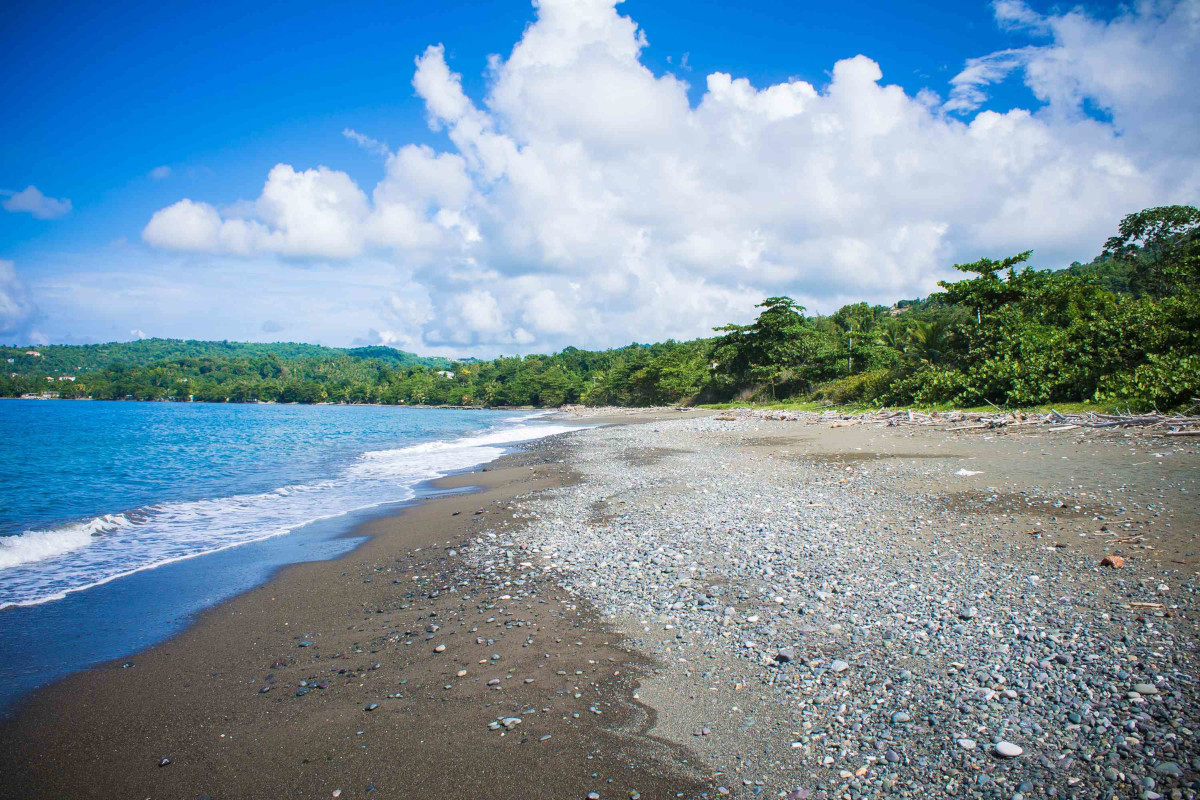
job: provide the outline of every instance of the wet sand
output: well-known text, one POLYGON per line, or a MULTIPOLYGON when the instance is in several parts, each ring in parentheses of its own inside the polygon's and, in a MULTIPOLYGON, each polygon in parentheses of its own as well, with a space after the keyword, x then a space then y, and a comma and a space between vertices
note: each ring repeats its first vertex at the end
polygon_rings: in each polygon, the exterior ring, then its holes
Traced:
POLYGON ((486 469, 440 481, 440 488, 476 487, 473 492, 430 500, 352 532, 372 538, 341 559, 288 566, 264 586, 203 613, 188 631, 139 655, 73 676, 32 694, 0 728, 0 796, 30 798, 196 798, 361 797, 548 798, 602 796, 693 797, 705 791, 701 768, 680 749, 644 735, 652 720, 648 708, 630 702, 633 683, 648 665, 606 630, 589 607, 551 585, 512 586, 503 568, 484 575, 466 566, 458 554, 464 543, 483 530, 512 524, 506 506, 517 495, 566 484, 572 477, 545 442, 540 449, 508 456, 486 469), (511 729, 490 730, 489 722, 520 716, 511 729))
MULTIPOLYGON (((833 747, 810 731, 837 731, 834 710, 893 683, 856 676, 904 670, 956 692, 943 652, 909 636, 900 619, 893 639, 875 635, 896 618, 896 594, 921 579, 964 591, 970 581, 1018 582, 1033 573, 1050 576, 1042 607, 1086 619, 1096 630, 1069 641, 1075 663, 1098 664, 1109 655, 1089 647, 1168 630, 1181 669, 1190 669, 1196 633, 1190 588, 1200 566, 1196 443, 1119 433, 1065 435, 1038 431, 946 433, 922 428, 703 422, 712 414, 657 411, 650 415, 615 413, 588 421, 649 424, 546 439, 487 468, 440 482, 443 488, 477 486, 475 492, 430 500, 352 532, 371 539, 341 559, 288 566, 266 585, 204 613, 187 632, 142 654, 70 678, 33 694, 0 729, 0 797, 363 797, 542 798, 715 797, 719 786, 736 797, 779 796, 801 785, 826 798, 852 790, 927 796, 921 752, 941 760, 938 788, 981 774, 1010 789, 1030 775, 1044 788, 1095 787, 1114 755, 1104 739, 1077 739, 1090 758, 1040 777, 1032 760, 1001 761, 980 749, 960 752, 940 729, 882 723, 866 753, 856 753, 862 730, 833 747), (785 567, 764 596, 756 582, 780 568, 752 534, 750 557, 713 561, 694 593, 732 596, 733 615, 721 613, 725 600, 658 608, 667 596, 649 592, 642 570, 665 546, 702 562, 720 551, 731 519, 749 513, 748 532, 786 502, 807 522, 785 567), (822 659, 852 652, 853 666, 829 689, 822 659), (801 596, 804 616, 776 616, 775 592, 801 596), (1119 572, 1097 566, 1107 553, 1127 559, 1119 572), (938 574, 948 548, 962 576, 938 574), (781 665, 774 652, 794 641, 794 661, 781 665), (825 580, 853 584, 856 592, 822 591, 825 580), (1142 622, 1147 597, 1160 605, 1151 625, 1142 622), (804 557, 805 544, 826 547, 817 561, 804 557), (749 635, 760 644, 756 654, 738 644, 749 635), (1064 591, 1080 599, 1063 607, 1064 591)), ((983 654, 971 637, 1008 636, 964 621, 958 601, 928 614, 957 649, 983 654)), ((1131 792, 1145 766, 1164 756, 1127 745, 1114 763, 1113 788, 1131 792)), ((970 590, 981 620, 1013 613, 1020 601, 987 585, 970 590)), ((1168 719, 1189 726, 1198 714, 1191 689, 1167 680, 1161 697, 1179 697, 1168 719)), ((1066 765, 1075 751, 1057 741, 1025 742, 1035 756, 1066 765)), ((1011 711, 996 704, 963 717, 1001 731, 1011 711)), ((1167 752, 1191 775, 1185 746, 1165 737, 1167 752)), ((1158 639, 1135 651, 1149 664, 1162 649, 1158 639)), ((1057 719, 1076 707, 1068 693, 1055 700, 1057 719)), ((878 708, 909 707, 908 688, 878 708)), ((1105 678, 1102 693, 1123 692, 1126 679, 1105 678)), ((1008 657, 991 665, 996 671, 1019 666, 1008 657)), ((1066 721, 1060 735, 1074 737, 1079 725, 1066 721)), ((873 719, 869 708, 845 723, 873 719)))

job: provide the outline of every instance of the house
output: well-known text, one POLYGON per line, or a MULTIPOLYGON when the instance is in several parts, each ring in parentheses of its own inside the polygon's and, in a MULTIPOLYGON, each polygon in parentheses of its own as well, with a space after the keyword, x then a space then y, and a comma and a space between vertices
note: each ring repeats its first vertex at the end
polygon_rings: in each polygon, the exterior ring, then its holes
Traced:
POLYGON ((443 370, 439 370, 441 371, 437 371, 437 374, 448 379, 454 379, 455 373, 451 371, 443 370))
POLYGON ((76 377, 72 375, 64 375, 57 378, 58 381, 69 381, 74 382, 76 379, 76 377))
POLYGON ((36 357, 41 357, 42 354, 38 351, 34 350, 25 351, 25 355, 36 357))
POLYGON ((7 357, 7 363, 11 364, 15 362, 15 358, 11 357, 7 357))

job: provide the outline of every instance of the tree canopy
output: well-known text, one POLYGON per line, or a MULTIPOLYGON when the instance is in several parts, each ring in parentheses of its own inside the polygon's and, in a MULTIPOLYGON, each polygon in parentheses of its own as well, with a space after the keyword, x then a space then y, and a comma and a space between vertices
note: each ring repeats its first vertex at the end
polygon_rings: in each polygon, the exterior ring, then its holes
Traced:
POLYGON ((1189 406, 1200 393, 1200 211, 1190 206, 1165 206, 1128 215, 1094 261, 1054 272, 1029 266, 1032 252, 956 265, 966 278, 940 283, 942 292, 887 307, 853 302, 827 316, 811 315, 790 296, 767 297, 752 323, 716 327, 717 337, 592 351, 569 347, 556 354, 497 358, 489 361, 428 359, 385 347, 339 349, 308 345, 157 340, 81 347, 0 348, 9 368, 0 377, 0 397, 50 391, 62 396, 113 399, 543 406, 577 403, 637 406, 760 398, 801 397, 876 404, 1026 405, 1065 401, 1117 402, 1138 408, 1189 406))

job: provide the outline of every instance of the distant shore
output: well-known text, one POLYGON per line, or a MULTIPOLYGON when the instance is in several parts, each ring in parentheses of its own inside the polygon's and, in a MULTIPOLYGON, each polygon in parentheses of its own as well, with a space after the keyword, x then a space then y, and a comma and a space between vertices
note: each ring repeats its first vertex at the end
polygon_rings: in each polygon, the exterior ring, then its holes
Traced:
POLYGON ((579 798, 736 797, 961 796, 989 786, 1003 796, 1137 795, 1150 779, 1164 797, 1200 778, 1195 721, 1199 716, 1197 673, 1196 576, 1200 563, 1200 449, 1195 441, 1108 431, 1053 433, 1038 427, 947 431, 875 421, 852 425, 662 412, 648 415, 617 413, 580 421, 636 423, 566 433, 441 485, 479 487, 477 492, 431 500, 357 530, 371 539, 343 558, 288 567, 270 583, 210 610, 191 629, 154 649, 43 689, 0 727, 0 764, 6 797, 225 796, 579 798))

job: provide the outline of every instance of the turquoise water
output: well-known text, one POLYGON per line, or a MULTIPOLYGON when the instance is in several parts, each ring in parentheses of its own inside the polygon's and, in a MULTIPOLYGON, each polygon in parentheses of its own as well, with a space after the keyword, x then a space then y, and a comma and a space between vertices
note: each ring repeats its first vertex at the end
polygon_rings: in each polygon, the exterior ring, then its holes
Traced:
POLYGON ((281 564, 336 555, 354 544, 336 537, 362 516, 414 499, 431 479, 493 460, 514 444, 565 430, 525 414, 497 411, 354 406, 305 406, 27 401, 0 401, 0 705, 49 678, 139 649, 178 629, 196 611, 262 581, 281 564))

